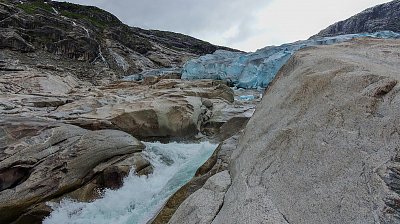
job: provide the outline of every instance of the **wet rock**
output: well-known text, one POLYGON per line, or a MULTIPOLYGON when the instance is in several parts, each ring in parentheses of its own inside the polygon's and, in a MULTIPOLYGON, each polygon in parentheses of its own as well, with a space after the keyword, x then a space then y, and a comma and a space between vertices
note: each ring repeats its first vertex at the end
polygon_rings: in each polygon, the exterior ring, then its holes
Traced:
POLYGON ((201 189, 200 189, 187 198, 181 205, 172 217, 168 223, 197 223, 202 224, 211 223, 218 212, 220 208, 223 204, 225 193, 231 183, 231 179, 228 171, 223 171, 216 174, 208 179, 201 189))
MULTIPOLYGON (((229 165, 231 162, 231 155, 236 149, 238 142, 239 138, 239 134, 238 134, 226 140, 221 143, 217 148, 213 154, 197 171, 194 178, 188 183, 180 189, 173 195, 169 199, 164 206, 157 215, 150 223, 157 224, 168 223, 173 215, 176 214, 176 216, 183 216, 183 212, 187 212, 186 207, 193 205, 186 201, 192 195, 197 193, 197 197, 201 197, 202 194, 209 191, 202 191, 198 192, 205 184, 209 178, 219 173, 227 170, 229 165), (184 211, 177 213, 178 207, 179 208, 184 211)), ((183 218, 182 221, 189 221, 196 222, 192 219, 183 218)), ((222 195, 222 190, 218 193, 222 195)), ((203 214, 207 216, 207 214, 203 214)))
POLYGON ((202 99, 202 104, 209 109, 212 109, 213 105, 213 102, 211 100, 207 99, 202 99))
POLYGON ((215 137, 217 139, 220 141, 223 141, 237 134, 237 133, 245 128, 250 118, 246 117, 234 117, 232 118, 221 126, 218 131, 215 137))

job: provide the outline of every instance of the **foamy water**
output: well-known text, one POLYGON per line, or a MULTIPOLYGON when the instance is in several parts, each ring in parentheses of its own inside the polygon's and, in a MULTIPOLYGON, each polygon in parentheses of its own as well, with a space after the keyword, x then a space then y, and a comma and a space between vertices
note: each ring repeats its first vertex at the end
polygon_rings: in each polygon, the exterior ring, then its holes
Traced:
POLYGON ((139 177, 132 172, 124 181, 123 187, 117 190, 106 190, 103 198, 94 201, 90 203, 85 203, 69 200, 65 200, 58 204, 51 205, 54 210, 43 222, 45 224, 118 224, 138 224, 145 223, 150 220, 172 194, 191 179, 196 171, 211 155, 217 146, 206 142, 196 144, 171 143, 167 144, 155 143, 146 143, 147 146, 145 154, 154 166, 154 171, 152 175, 139 177))

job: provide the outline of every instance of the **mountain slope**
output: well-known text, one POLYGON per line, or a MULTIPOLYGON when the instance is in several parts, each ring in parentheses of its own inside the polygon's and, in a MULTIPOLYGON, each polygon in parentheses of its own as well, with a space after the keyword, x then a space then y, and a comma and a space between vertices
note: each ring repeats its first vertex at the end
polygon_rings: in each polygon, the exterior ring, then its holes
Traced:
POLYGON ((11 58, 18 58, 20 64, 28 65, 45 64, 52 64, 67 70, 74 66, 78 67, 73 71, 80 78, 94 83, 98 80, 115 76, 114 79, 128 74, 137 73, 145 70, 164 67, 179 67, 189 59, 201 55, 211 53, 218 49, 227 49, 185 35, 169 32, 142 29, 127 26, 111 14, 96 7, 78 5, 64 2, 44 1, 16 1, 0 0, 0 46, 3 50, 0 54, 0 60, 5 61, 11 58))
POLYGON ((357 33, 374 32, 388 30, 396 32, 400 32, 400 0, 395 0, 388 3, 382 4, 368 9, 346 20, 338 22, 319 32, 316 36, 323 36, 323 37, 357 33))

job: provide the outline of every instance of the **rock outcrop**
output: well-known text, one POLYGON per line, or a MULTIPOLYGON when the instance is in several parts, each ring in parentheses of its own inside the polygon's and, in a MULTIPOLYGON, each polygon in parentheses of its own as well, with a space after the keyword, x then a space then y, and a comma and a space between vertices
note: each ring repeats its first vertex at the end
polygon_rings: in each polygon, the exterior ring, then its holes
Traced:
MULTIPOLYGON (((400 192, 398 187, 399 171, 399 150, 400 136, 398 132, 400 96, 398 83, 400 79, 399 68, 400 40, 359 39, 331 46, 323 46, 304 49, 295 54, 281 70, 266 92, 262 102, 249 122, 240 141, 237 149, 233 152, 229 169, 232 183, 224 196, 224 202, 218 214, 202 223, 399 223, 399 208, 400 192)), ((203 214, 205 205, 199 203, 189 212, 184 206, 173 216, 180 217, 186 213, 187 222, 199 220, 195 214, 202 214, 203 218, 216 213, 211 208, 207 214, 203 214)), ((196 198, 206 197, 208 192, 200 189, 182 205, 196 198)))
POLYGON ((366 33, 382 31, 387 30, 395 32, 400 32, 400 0, 395 0, 390 2, 373 7, 366 10, 346 20, 338 22, 321 31, 313 37, 324 37, 341 35, 346 34, 362 33, 366 33))
POLYGON ((0 223, 9 223, 19 218, 20 220, 29 219, 31 224, 39 221, 50 212, 45 203, 46 202, 69 194, 69 197, 82 201, 89 201, 100 196, 98 192, 105 188, 114 188, 122 185, 122 178, 129 173, 131 167, 135 167, 136 172, 145 174, 151 171, 150 165, 141 153, 145 146, 130 135, 120 131, 112 130, 89 131, 78 127, 41 119, 3 116, 0 123, 0 223))

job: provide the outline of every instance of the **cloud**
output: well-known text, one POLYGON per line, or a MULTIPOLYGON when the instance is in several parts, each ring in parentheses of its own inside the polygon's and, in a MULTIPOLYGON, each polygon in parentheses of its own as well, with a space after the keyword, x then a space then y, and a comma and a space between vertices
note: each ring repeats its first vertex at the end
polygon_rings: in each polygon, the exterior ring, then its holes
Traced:
POLYGON ((236 42, 232 45, 240 49, 254 50, 269 45, 279 45, 285 43, 293 42, 299 40, 307 39, 321 30, 334 23, 348 18, 370 7, 387 2, 389 0, 340 0, 332 1, 310 0, 305 1, 287 0, 272 0, 268 5, 259 11, 256 17, 255 25, 261 31, 245 40, 236 42))
POLYGON ((245 1, 241 0, 165 0, 100 0, 96 1, 88 0, 70 0, 70 2, 88 5, 94 4, 99 7, 111 12, 116 15, 124 22, 130 25, 150 29, 166 30, 188 34, 197 37, 207 39, 208 36, 213 36, 211 42, 225 43, 224 39, 236 39, 245 38, 250 35, 252 24, 256 19, 252 13, 265 6, 271 0, 249 0, 245 1))
POLYGON ((306 39, 333 23, 347 18, 367 8, 381 3, 388 2, 388 0, 338 0, 334 1, 320 0, 309 0, 305 1, 291 0, 184 0, 69 0, 75 3, 97 6, 111 12, 127 24, 149 29, 167 30, 186 34, 217 44, 250 51, 269 45, 291 42, 301 39, 306 39))

